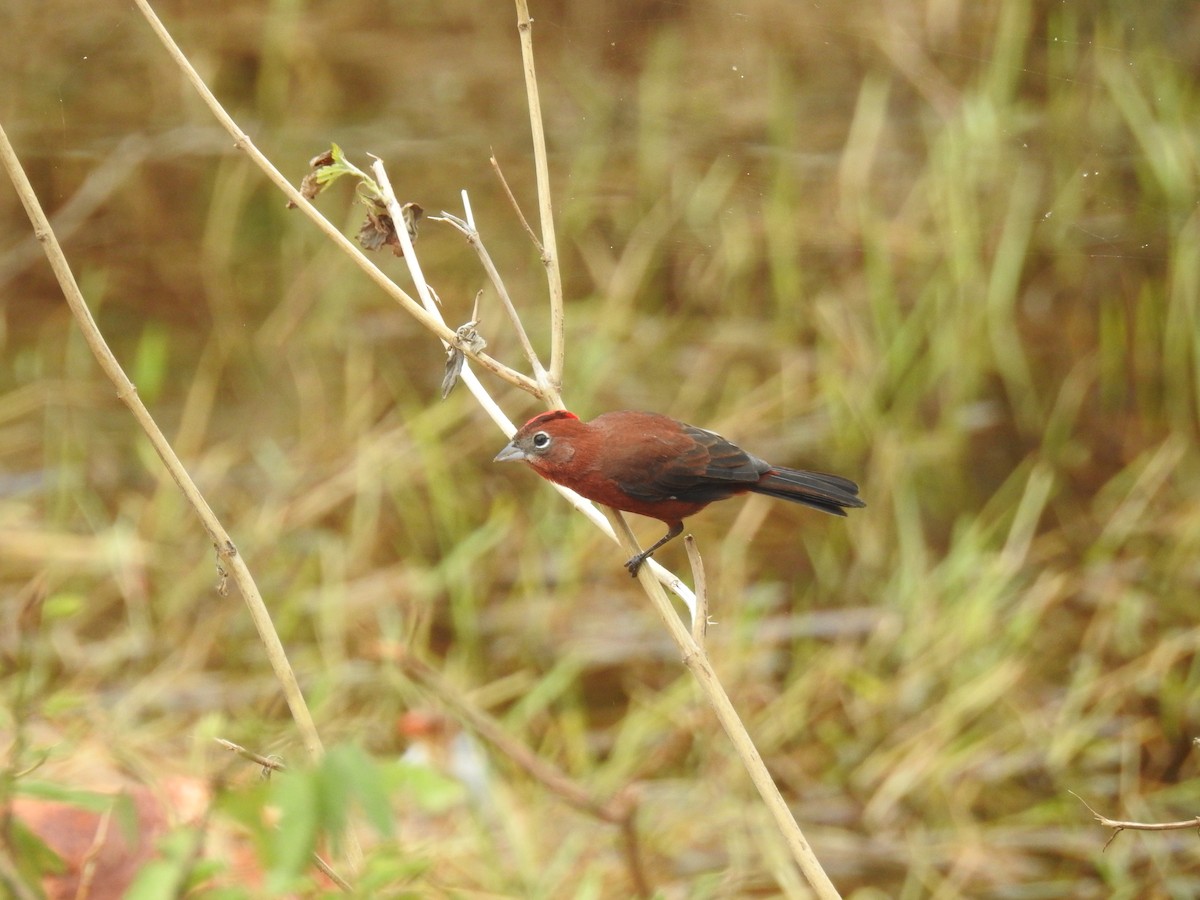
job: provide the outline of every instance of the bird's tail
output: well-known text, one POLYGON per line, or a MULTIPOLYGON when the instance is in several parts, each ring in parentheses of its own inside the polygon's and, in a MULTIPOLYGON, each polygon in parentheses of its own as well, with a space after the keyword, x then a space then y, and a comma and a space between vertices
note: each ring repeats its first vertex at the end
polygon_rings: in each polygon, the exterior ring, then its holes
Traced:
POLYGON ((865 508, 865 502, 858 497, 858 484, 839 476, 777 467, 769 470, 748 490, 812 507, 834 515, 845 516, 844 508, 865 508))

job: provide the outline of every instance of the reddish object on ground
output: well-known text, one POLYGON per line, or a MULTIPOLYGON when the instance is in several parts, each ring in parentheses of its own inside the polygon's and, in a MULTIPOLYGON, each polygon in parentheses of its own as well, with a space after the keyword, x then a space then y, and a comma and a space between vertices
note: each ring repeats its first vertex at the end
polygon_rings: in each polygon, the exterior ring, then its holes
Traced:
POLYGON ((683 519, 698 512, 710 503, 748 492, 765 494, 844 517, 844 509, 865 507, 855 483, 839 476, 774 466, 742 450, 718 434, 654 413, 631 411, 608 412, 586 423, 570 412, 559 410, 536 415, 517 431, 510 443, 495 457, 495 461, 521 460, 529 464, 538 474, 596 502, 624 511, 658 519, 670 529, 663 538, 625 564, 634 577, 645 559, 683 531, 683 519))
MULTIPOLYGON (((202 779, 174 776, 164 778, 155 790, 139 784, 127 784, 118 792, 112 792, 114 806, 109 811, 97 812, 63 802, 29 797, 15 797, 8 812, 47 845, 61 860, 62 870, 44 875, 41 887, 46 900, 119 900, 126 895, 141 867, 161 857, 157 844, 174 826, 204 827, 203 858, 220 860, 224 870, 204 885, 204 891, 234 886, 256 890, 262 888, 263 872, 249 838, 207 821, 207 811, 213 799, 210 785, 202 779), (126 795, 134 813, 132 824, 116 812, 117 793, 126 795)), ((333 885, 322 874, 316 876, 319 884, 332 889, 333 885)))

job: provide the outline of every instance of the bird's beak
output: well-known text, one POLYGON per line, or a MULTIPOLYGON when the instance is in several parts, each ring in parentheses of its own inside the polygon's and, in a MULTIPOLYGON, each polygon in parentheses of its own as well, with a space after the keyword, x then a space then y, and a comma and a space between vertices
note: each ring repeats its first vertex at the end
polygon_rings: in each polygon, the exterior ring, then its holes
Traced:
POLYGON ((496 462, 524 460, 527 458, 525 451, 516 445, 515 442, 509 442, 496 456, 493 461, 496 462))

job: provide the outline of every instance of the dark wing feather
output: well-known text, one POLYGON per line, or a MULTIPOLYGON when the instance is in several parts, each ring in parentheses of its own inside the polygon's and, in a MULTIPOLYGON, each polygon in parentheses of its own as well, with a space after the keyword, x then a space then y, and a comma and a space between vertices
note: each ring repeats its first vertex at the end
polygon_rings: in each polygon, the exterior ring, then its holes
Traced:
POLYGON ((677 440, 662 443, 661 453, 640 454, 638 469, 617 477, 619 487, 632 498, 649 501, 675 499, 687 502, 705 503, 726 498, 749 489, 771 468, 768 463, 747 453, 719 435, 693 426, 684 426, 677 440))

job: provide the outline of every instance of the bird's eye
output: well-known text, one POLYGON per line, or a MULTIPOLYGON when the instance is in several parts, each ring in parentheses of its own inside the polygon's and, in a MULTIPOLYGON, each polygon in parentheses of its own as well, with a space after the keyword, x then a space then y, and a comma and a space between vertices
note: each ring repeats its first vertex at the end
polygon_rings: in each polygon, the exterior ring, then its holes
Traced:
POLYGON ((550 435, 543 431, 538 431, 533 437, 532 442, 534 449, 542 450, 546 448, 550 445, 551 441, 550 435))

